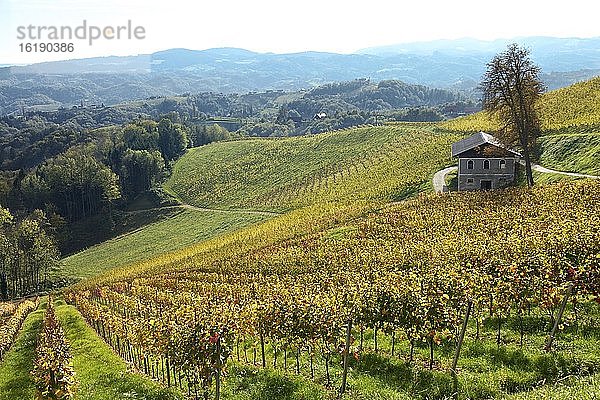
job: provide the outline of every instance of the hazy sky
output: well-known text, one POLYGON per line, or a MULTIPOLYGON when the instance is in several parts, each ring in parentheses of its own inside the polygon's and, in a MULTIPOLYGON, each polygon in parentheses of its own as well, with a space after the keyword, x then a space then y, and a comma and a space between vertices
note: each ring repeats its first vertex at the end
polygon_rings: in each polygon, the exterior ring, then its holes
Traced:
POLYGON ((301 2, 266 0, 251 1, 231 0, 210 1, 172 0, 0 0, 0 64, 36 62, 57 59, 80 58, 96 56, 141 54, 176 47, 199 49, 215 47, 239 47, 261 52, 294 52, 307 50, 328 51, 349 53, 365 47, 406 42, 468 37, 489 39, 539 35, 565 37, 589 37, 600 36, 600 25, 597 21, 596 2, 592 0, 546 1, 530 0, 458 0, 436 1, 432 0, 388 1, 381 0, 353 1, 305 0, 301 2), (134 27, 141 26, 145 29, 145 40, 115 40, 99 39, 91 46, 84 40, 62 40, 74 43, 75 51, 71 53, 21 53, 19 44, 35 41, 17 39, 17 26, 70 26, 73 30, 85 20, 90 25, 115 28, 131 20, 134 27))

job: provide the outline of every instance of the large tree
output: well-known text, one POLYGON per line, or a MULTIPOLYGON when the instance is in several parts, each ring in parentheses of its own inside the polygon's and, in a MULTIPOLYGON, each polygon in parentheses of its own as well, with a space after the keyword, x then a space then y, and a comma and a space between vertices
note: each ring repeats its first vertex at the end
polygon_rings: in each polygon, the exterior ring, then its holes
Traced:
POLYGON ((165 161, 173 160, 184 154, 188 144, 188 138, 186 130, 182 125, 173 122, 167 118, 162 118, 158 125, 159 139, 159 144, 160 150, 165 161))
POLYGON ((164 165, 164 161, 159 151, 135 150, 127 149, 122 160, 122 169, 120 174, 123 184, 124 189, 130 196, 138 194, 143 192, 149 190, 152 186, 159 178, 164 165))
POLYGON ((29 209, 42 208, 47 203, 52 203, 57 207, 61 215, 71 221, 94 215, 105 205, 109 204, 120 197, 120 193, 118 177, 106 166, 90 155, 76 149, 72 149, 67 152, 55 158, 50 159, 26 176, 21 183, 21 192, 29 209))
POLYGON ((8 210, 0 206, 0 300, 22 297, 39 291, 47 280, 49 272, 58 265, 60 257, 54 238, 46 230, 49 225, 45 214, 41 210, 36 210, 21 220, 16 220, 8 210))
POLYGON ((531 158, 533 149, 537 138, 540 134, 540 124, 536 108, 537 101, 545 89, 539 77, 540 68, 531 61, 528 50, 520 47, 516 44, 510 44, 506 51, 495 56, 491 62, 487 64, 487 70, 480 87, 483 93, 483 105, 485 110, 498 116, 504 126, 496 134, 501 141, 510 146, 515 146, 521 149, 525 164, 528 185, 533 186, 533 180, 531 158))

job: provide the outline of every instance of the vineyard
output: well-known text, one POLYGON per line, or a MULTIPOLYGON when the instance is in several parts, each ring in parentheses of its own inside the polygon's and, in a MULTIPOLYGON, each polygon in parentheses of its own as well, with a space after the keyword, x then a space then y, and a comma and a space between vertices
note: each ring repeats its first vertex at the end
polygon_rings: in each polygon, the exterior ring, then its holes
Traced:
MULTIPOLYGON (((579 180, 492 192, 429 194, 433 172, 451 164, 449 145, 462 136, 450 130, 492 129, 482 113, 440 125, 411 123, 349 129, 303 137, 219 142, 191 150, 177 162, 165 189, 186 204, 167 218, 64 259, 69 276, 87 279, 67 289, 58 300, 36 302, 0 303, 0 399, 57 397, 92 400, 126 398, 163 399, 485 399, 582 399, 600 396, 600 181, 579 180)), ((544 95, 544 108, 572 99, 575 109, 545 113, 547 134, 540 141, 542 165, 580 172, 597 172, 597 79, 544 95)))
POLYGON ((66 305, 61 298, 49 303, 45 297, 40 299, 38 310, 29 313, 15 342, 0 364, 0 400, 21 400, 55 398, 82 400, 110 400, 132 398, 141 398, 149 400, 178 400, 184 398, 139 374, 132 371, 95 333, 85 322, 79 313, 71 306, 66 305), (77 384, 68 386, 69 390, 58 393, 55 386, 48 385, 55 377, 63 376, 66 371, 76 372, 67 380, 77 384), (70 362, 61 362, 66 354, 71 354, 70 362), (50 370, 57 372, 50 374, 50 370), (54 311, 47 312, 48 308, 54 311))
POLYGON ((69 400, 74 398, 76 383, 74 370, 72 364, 72 356, 69 344, 66 338, 63 330, 56 316, 54 306, 53 299, 50 297, 48 301, 44 319, 38 337, 36 349, 36 357, 33 370, 31 371, 37 391, 37 397, 40 398, 60 399, 69 400))
POLYGON ((0 303, 0 360, 2 360, 4 355, 11 347, 24 321, 28 314, 37 308, 38 303, 37 298, 35 301, 25 300, 16 305, 13 303, 0 303))
MULTIPOLYGON (((205 241, 215 236, 236 236, 241 228, 243 236, 248 226, 265 220, 274 215, 255 213, 254 210, 277 211, 336 200, 349 204, 357 201, 394 200, 401 199, 429 188, 431 175, 438 169, 450 163, 448 147, 459 135, 437 133, 432 126, 423 124, 405 124, 395 126, 356 128, 307 137, 283 139, 257 139, 217 143, 191 150, 176 164, 173 176, 165 187, 189 204, 215 210, 199 210, 188 207, 172 217, 92 247, 64 259, 63 273, 71 277, 88 278, 113 268, 142 262, 205 241)), ((271 225, 266 225, 257 231, 270 233, 271 225)), ((316 206, 310 213, 320 213, 316 206)), ((290 229, 285 224, 280 229, 290 229)), ((327 219, 327 212, 320 219, 327 219)))
POLYGON ((277 371, 311 383, 311 398, 325 398, 345 390, 350 398, 487 398, 518 393, 574 375, 595 379, 600 363, 599 289, 600 283, 600 183, 583 181, 524 190, 514 189, 501 192, 419 196, 414 200, 339 214, 335 224, 326 225, 316 218, 303 235, 289 235, 286 241, 275 228, 271 238, 264 238, 265 231, 250 245, 251 236, 230 238, 225 251, 218 244, 187 250, 180 258, 162 259, 114 272, 79 285, 67 294, 90 324, 119 354, 147 374, 196 398, 209 398, 236 391, 231 386, 243 371, 277 371), (365 384, 384 371, 394 371, 393 383, 365 384), (463 334, 466 338, 462 357, 459 351, 463 334), (555 341, 545 341, 552 330, 555 341))
POLYGON ((253 139, 215 143, 191 150, 176 164, 172 176, 164 187, 186 203, 201 207, 283 211, 324 201, 393 200, 400 199, 410 191, 427 188, 431 174, 451 162, 448 149, 450 144, 458 139, 458 135, 437 133, 431 124, 403 124, 380 127, 354 128, 317 135, 278 139, 253 139))
MULTIPOLYGON (((539 105, 540 119, 542 130, 548 133, 560 133, 571 132, 584 133, 597 132, 600 125, 600 76, 587 81, 582 82, 544 94, 539 105)), ((455 131, 470 132, 481 131, 498 131, 499 123, 482 112, 468 116, 451 120, 442 124, 444 128, 455 131)))

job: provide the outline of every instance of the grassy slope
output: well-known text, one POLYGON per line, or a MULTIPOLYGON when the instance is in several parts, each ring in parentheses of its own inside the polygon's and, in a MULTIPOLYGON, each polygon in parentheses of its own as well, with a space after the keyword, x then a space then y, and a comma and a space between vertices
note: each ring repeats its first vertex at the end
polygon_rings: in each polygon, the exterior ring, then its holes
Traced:
POLYGON ((33 360, 35 356, 35 346, 36 338, 42 322, 45 311, 40 309, 29 314, 23 324, 22 330, 12 347, 0 364, 0 400, 33 399, 35 392, 33 381, 29 373, 33 367, 33 360))
MULTIPOLYGON (((280 210, 298 207, 316 202, 335 200, 395 200, 429 188, 431 175, 438 169, 451 162, 447 149, 457 135, 436 133, 427 125, 407 124, 403 125, 369 128, 358 128, 312 136, 284 139, 261 139, 216 143, 192 150, 176 163, 173 177, 165 186, 189 204, 218 208, 280 210), (211 185, 202 185, 209 180, 211 185)), ((264 220, 269 216, 243 212, 194 211, 189 210, 130 233, 102 243, 64 259, 64 266, 57 275, 84 278, 94 276, 113 268, 143 261, 264 220)))
MULTIPOLYGON (((369 203, 399 200, 431 188, 431 177, 437 170, 452 163, 448 150, 451 143, 457 139, 458 135, 437 132, 428 124, 401 124, 389 126, 358 128, 301 138, 237 141, 212 144, 191 152, 177 162, 173 179, 166 185, 186 202, 200 206, 223 207, 243 206, 249 201, 251 208, 276 209, 299 207, 296 210, 258 225, 238 230, 172 253, 164 254, 125 266, 105 274, 113 279, 125 275, 130 276, 168 264, 175 264, 188 257, 200 254, 222 253, 226 256, 233 251, 244 251, 318 230, 360 214, 370 207, 369 203), (206 176, 215 182, 226 182, 228 178, 237 182, 226 189, 211 187, 205 192, 198 189, 200 183, 206 176), (248 164, 242 156, 252 150, 256 152, 255 161, 264 167, 250 173, 246 171, 248 164), (297 173, 301 173, 311 184, 301 187, 286 184, 297 173), (277 163, 281 168, 268 168, 271 162, 277 163), (312 175, 306 175, 306 165, 311 166, 312 175), (279 193, 279 196, 265 196, 259 193, 279 193), (289 154, 293 154, 289 162, 285 162, 289 154), (324 165, 337 166, 326 168, 317 168, 324 165), (260 172, 260 179, 252 178, 260 172), (221 166, 211 170, 213 164, 221 166), (188 186, 197 186, 187 191, 188 186)), ((106 250, 103 245, 97 247, 98 261, 111 257, 115 250, 106 250)), ((82 261, 78 262, 73 271, 87 264, 82 261)))
POLYGON ((388 190, 400 189, 394 193, 399 194, 403 183, 394 180, 394 169, 399 170, 408 165, 416 169, 414 186, 428 185, 429 173, 450 162, 448 150, 450 144, 458 136, 434 133, 428 125, 407 125, 356 128, 316 135, 281 139, 257 139, 215 143, 192 150, 176 163, 172 176, 166 184, 165 188, 186 203, 204 207, 227 208, 247 208, 267 210, 286 210, 321 201, 340 200, 359 197, 366 199, 393 199, 388 190), (420 158, 420 165, 413 165, 413 158, 420 158))
POLYGON ((505 400, 558 400, 562 399, 577 400, 594 400, 600 398, 600 374, 596 374, 591 376, 582 378, 572 377, 561 382, 545 386, 541 388, 522 393, 506 396, 505 400))
MULTIPOLYGON (((71 306, 65 305, 63 301, 58 300, 56 310, 57 314, 71 347, 78 386, 76 400, 108 400, 128 398, 159 399, 180 399, 183 397, 163 388, 146 377, 128 371, 126 364, 86 324, 80 314, 71 306)), ((0 400, 26 400, 35 398, 35 388, 29 372, 33 367, 33 360, 35 356, 35 343, 45 312, 44 301, 40 308, 28 316, 14 345, 0 365, 0 400)))
POLYGON ((149 259, 161 254, 177 250, 228 231, 232 231, 266 219, 266 215, 228 212, 216 212, 185 209, 174 216, 149 225, 144 228, 110 240, 68 257, 63 260, 64 265, 59 272, 60 275, 72 277, 89 277, 96 275, 112 268, 149 259))
POLYGON ((600 175, 600 133, 586 133, 584 134, 563 134, 549 135, 541 137, 539 141, 540 155, 540 164, 550 168, 563 171, 574 172, 596 175, 600 175))

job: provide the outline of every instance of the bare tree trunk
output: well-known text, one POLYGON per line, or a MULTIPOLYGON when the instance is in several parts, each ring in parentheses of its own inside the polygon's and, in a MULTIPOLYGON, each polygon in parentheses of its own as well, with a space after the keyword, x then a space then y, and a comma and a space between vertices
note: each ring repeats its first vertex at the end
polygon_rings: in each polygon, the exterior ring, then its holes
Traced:
POLYGON ((527 179, 527 183, 529 187, 533 187, 534 183, 532 172, 532 166, 530 157, 529 150, 528 148, 524 148, 524 152, 523 150, 525 161, 525 170, 527 179))

